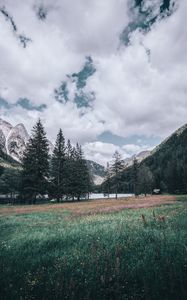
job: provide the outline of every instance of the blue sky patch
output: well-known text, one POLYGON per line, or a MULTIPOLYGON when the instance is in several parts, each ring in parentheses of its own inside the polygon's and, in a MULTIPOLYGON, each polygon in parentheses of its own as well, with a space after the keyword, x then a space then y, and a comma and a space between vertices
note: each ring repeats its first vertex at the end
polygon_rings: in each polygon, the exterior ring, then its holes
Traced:
POLYGON ((47 108, 47 105, 46 104, 36 105, 32 104, 32 102, 26 98, 21 98, 16 102, 16 106, 20 106, 25 109, 28 110, 34 111, 32 110, 40 111, 40 112, 47 108))
POLYGON ((127 137, 122 137, 114 134, 109 131, 105 131, 105 132, 101 134, 98 138, 98 140, 104 143, 111 143, 115 145, 122 146, 127 144, 131 144, 142 145, 142 144, 147 145, 151 147, 153 147, 157 145, 161 142, 161 138, 152 136, 151 137, 147 137, 143 135, 141 136, 135 135, 127 137))
POLYGON ((128 46, 130 42, 131 35, 134 31, 139 30, 143 31, 144 33, 148 32, 151 28, 152 25, 157 21, 158 17, 162 17, 166 15, 168 16, 171 15, 174 4, 171 6, 170 0, 163 0, 162 4, 160 5, 159 14, 155 14, 153 11, 153 7, 151 5, 145 6, 145 4, 143 0, 134 0, 134 2, 131 2, 130 9, 131 20, 127 26, 123 31, 120 36, 120 41, 121 39, 122 43, 128 46))

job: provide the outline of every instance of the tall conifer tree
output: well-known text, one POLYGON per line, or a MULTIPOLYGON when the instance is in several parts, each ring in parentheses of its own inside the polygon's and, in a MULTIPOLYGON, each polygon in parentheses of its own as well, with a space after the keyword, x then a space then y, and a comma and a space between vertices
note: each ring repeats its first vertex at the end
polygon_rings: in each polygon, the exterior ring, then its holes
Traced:
POLYGON ((51 172, 52 180, 51 178, 52 188, 52 192, 55 197, 56 197, 58 202, 61 200, 65 192, 65 169, 64 171, 65 163, 65 140, 61 129, 60 129, 58 134, 52 156, 51 165, 51 172))
POLYGON ((73 170, 74 166, 73 153, 73 148, 71 144, 70 140, 68 140, 66 146, 65 160, 64 165, 64 185, 66 197, 68 199, 69 197, 73 197, 73 170))
POLYGON ((113 173, 115 176, 115 198, 117 199, 119 187, 120 179, 121 175, 121 171, 122 171, 124 167, 124 163, 121 157, 121 156, 118 151, 115 151, 114 155, 113 156, 113 163, 111 167, 111 169, 113 173))
POLYGON ((39 119, 35 126, 33 127, 32 134, 27 145, 24 155, 23 160, 22 183, 22 190, 23 196, 29 198, 29 201, 33 201, 34 204, 38 195, 44 195, 47 191, 48 186, 49 166, 49 151, 48 142, 44 128, 40 120, 39 119))
POLYGON ((85 160, 83 156, 83 152, 81 146, 77 143, 75 151, 75 172, 74 185, 75 195, 78 201, 79 199, 80 201, 80 197, 90 193, 91 185, 91 179, 87 165, 85 160))
POLYGON ((136 156, 133 160, 133 183, 134 193, 137 198, 138 195, 138 162, 136 158, 136 156))
POLYGON ((106 192, 108 196, 109 199, 110 195, 111 181, 111 168, 109 162, 107 162, 106 172, 105 179, 105 186, 106 192))

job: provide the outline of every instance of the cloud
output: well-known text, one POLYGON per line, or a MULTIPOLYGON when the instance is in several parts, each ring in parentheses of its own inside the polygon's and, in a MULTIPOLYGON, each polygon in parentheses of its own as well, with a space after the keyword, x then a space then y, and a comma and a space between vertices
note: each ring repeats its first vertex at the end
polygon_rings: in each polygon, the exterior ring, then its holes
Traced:
POLYGON ((105 166, 107 165, 107 162, 112 162, 112 158, 115 151, 118 151, 121 155, 122 159, 125 159, 132 156, 132 155, 137 154, 143 151, 152 149, 152 147, 145 145, 140 146, 135 144, 127 144, 120 147, 111 143, 105 143, 97 141, 96 142, 86 143, 83 148, 86 158, 97 162, 105 166))
POLYGON ((121 47, 119 50, 104 58, 98 57, 96 68, 97 72, 89 79, 89 87, 92 91, 94 87, 96 98, 94 111, 98 118, 102 118, 105 123, 105 128, 113 133, 124 137, 135 134, 155 135, 156 136, 165 137, 178 127, 186 122, 187 105, 186 102, 186 72, 187 60, 185 54, 187 50, 187 32, 185 28, 185 13, 187 10, 187 2, 181 1, 178 10, 169 18, 163 19, 157 22, 146 36, 141 32, 137 31, 132 35, 130 47, 121 47), (149 49, 149 57, 146 49, 149 49))
POLYGON ((106 166, 107 162, 111 161, 113 155, 115 151, 121 151, 121 149, 119 146, 112 144, 108 143, 104 143, 96 141, 97 142, 87 143, 85 144, 83 148, 86 157, 90 160, 96 161, 97 162, 105 166, 106 166))
MULTIPOLYGON (((128 0, 79 0, 75 1, 55 0, 36 1, 8 0, 0 0, 0 7, 5 7, 16 24, 20 35, 27 36, 33 41, 25 48, 21 47, 4 16, 0 14, 1 25, 0 30, 0 98, 0 115, 13 124, 23 122, 30 129, 34 124, 37 118, 41 117, 44 122, 50 139, 54 141, 57 132, 60 126, 66 137, 85 145, 85 151, 89 157, 93 156, 98 161, 105 162, 116 146, 120 149, 124 156, 134 150, 139 151, 139 146, 150 146, 146 139, 153 137, 153 139, 164 138, 180 126, 186 123, 187 107, 186 97, 187 93, 187 41, 186 18, 187 4, 186 0, 176 1, 175 10, 169 17, 166 12, 162 17, 158 14, 163 4, 167 5, 168 1, 142 1, 142 9, 151 5, 152 9, 150 15, 146 20, 156 17, 155 21, 145 34, 139 21, 139 12, 133 12, 133 21, 137 21, 137 25, 129 36, 130 43, 126 46, 122 43, 121 35, 132 21, 128 0), (108 131, 114 136, 130 139, 133 135, 141 138, 141 144, 133 141, 123 145, 113 145, 114 142, 98 144, 99 136, 108 131), (85 66, 86 57, 90 57, 93 61, 93 71, 88 78, 83 76, 83 81, 78 81, 81 73, 85 66), (61 90, 63 99, 63 92, 67 101, 56 100, 54 91, 58 88, 65 84, 61 90), (28 99, 29 105, 22 103, 22 107, 17 105, 19 99, 28 99), (68 75, 76 74, 74 82, 68 75), (43 111, 29 108, 43 108, 45 104, 43 111), (107 155, 107 146, 111 151, 107 155), (106 153, 101 152, 104 147, 106 153), (91 147, 95 149, 92 154, 91 147), (81 83, 81 89, 77 88, 81 83)), ((170 6, 175 1, 171 0, 170 6)))

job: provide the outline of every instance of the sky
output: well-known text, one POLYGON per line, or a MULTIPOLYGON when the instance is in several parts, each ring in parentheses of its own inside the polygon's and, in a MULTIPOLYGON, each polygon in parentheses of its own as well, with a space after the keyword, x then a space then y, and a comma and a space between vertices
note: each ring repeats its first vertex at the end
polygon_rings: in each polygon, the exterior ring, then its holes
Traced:
POLYGON ((111 159, 114 152, 119 151, 124 158, 154 147, 175 130, 187 122, 187 31, 186 22, 187 0, 42 0, 0 0, 0 117, 14 125, 24 123, 29 132, 39 117, 43 122, 49 138, 53 143, 58 131, 61 127, 66 139, 82 144, 86 158, 93 160, 104 165, 111 159))

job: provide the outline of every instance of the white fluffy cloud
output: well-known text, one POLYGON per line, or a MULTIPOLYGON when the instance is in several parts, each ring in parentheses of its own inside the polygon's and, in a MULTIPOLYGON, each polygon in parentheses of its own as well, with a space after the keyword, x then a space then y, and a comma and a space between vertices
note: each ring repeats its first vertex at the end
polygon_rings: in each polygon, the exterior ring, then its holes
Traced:
POLYGON ((116 49, 119 43, 119 35, 127 21, 126 14, 126 1, 117 0, 111 0, 107 1, 103 0, 89 1, 83 0, 75 1, 71 0, 67 1, 53 1, 49 0, 45 1, 0 0, 0 7, 5 7, 7 12, 12 16, 19 32, 28 36, 32 41, 26 49, 22 48, 12 31, 11 25, 1 13, 0 16, 0 49, 2 58, 0 63, 1 73, 0 79, 1 89, 1 95, 12 101, 16 101, 18 97, 27 97, 34 102, 40 103, 47 102, 49 105, 52 101, 52 95, 53 91, 66 76, 68 74, 79 71, 84 62, 86 55, 100 54, 101 56, 116 49), (49 11, 46 20, 43 22, 37 19, 34 7, 43 4, 49 11))
POLYGON ((106 167, 107 163, 108 162, 112 162, 112 158, 116 150, 117 151, 119 152, 123 160, 136 154, 146 150, 151 150, 149 146, 148 145, 144 145, 140 146, 134 144, 130 144, 124 145, 120 147, 111 143, 104 143, 99 141, 95 141, 97 142, 86 143, 83 148, 84 151, 87 158, 90 160, 96 161, 106 167))
POLYGON ((154 134, 163 137, 170 133, 178 127, 186 122, 187 108, 186 96, 187 76, 187 59, 186 55, 187 49, 187 31, 185 25, 185 14, 187 11, 187 5, 186 1, 181 1, 178 10, 169 18, 157 22, 148 35, 145 35, 138 31, 134 33, 131 46, 119 50, 104 58, 98 57, 97 72, 89 81, 90 89, 94 88, 98 99, 95 103, 95 113, 106 122, 107 129, 118 135, 125 136, 132 134, 144 134, 149 135, 154 134), (149 49, 149 56, 147 51, 149 49))
MULTIPOLYGON (((132 35, 130 44, 127 48, 120 43, 120 35, 129 22, 129 0, 68 0, 42 0, 0 0, 0 8, 4 6, 14 20, 19 34, 24 34, 32 40, 26 48, 22 48, 12 29, 11 25, 1 13, 0 16, 0 96, 10 103, 15 103, 21 97, 26 97, 36 105, 46 104, 47 108, 43 112, 33 111, 28 111, 20 107, 0 108, 0 115, 12 123, 24 122, 29 129, 31 128, 39 116, 44 120, 49 137, 54 140, 58 127, 62 128, 66 137, 82 143, 88 158, 94 158, 97 162, 105 163, 115 150, 120 150, 124 156, 132 154, 127 150, 134 147, 134 151, 143 150, 145 143, 142 139, 142 146, 132 145, 125 145, 121 147, 97 141, 98 136, 104 132, 109 131, 119 136, 128 137, 134 135, 149 136, 154 135, 163 138, 186 122, 187 108, 187 55, 187 35, 186 22, 187 2, 183 0, 177 0, 178 8, 170 17, 157 21, 146 35, 137 29, 132 35), (95 91, 95 98, 92 108, 79 109, 71 102, 64 104, 56 102, 54 98, 54 89, 58 87, 61 81, 66 80, 66 75, 80 71, 85 62, 85 56, 92 56, 96 70, 95 74, 89 78, 85 91, 89 92, 95 91), (35 14, 39 6, 44 6, 47 14, 45 21, 39 20, 35 14)), ((73 84, 71 93, 75 93, 73 84)))

